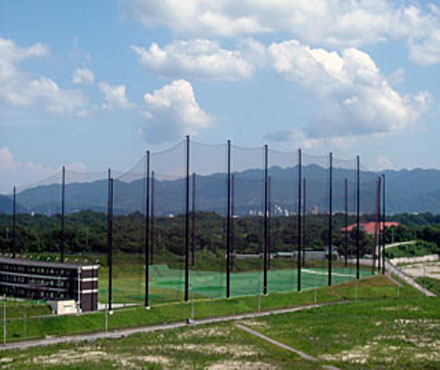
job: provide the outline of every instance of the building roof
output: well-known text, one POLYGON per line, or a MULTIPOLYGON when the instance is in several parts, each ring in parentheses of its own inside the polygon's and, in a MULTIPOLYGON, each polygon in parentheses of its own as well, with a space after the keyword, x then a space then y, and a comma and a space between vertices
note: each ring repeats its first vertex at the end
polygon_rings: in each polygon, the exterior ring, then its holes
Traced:
MULTIPOLYGON (((367 234, 375 234, 376 222, 363 222, 365 223, 360 223, 360 229, 366 233, 367 234)), ((354 224, 350 225, 346 228, 344 227, 339 230, 342 232, 350 232, 356 229, 357 225, 358 224, 354 224)), ((400 222, 385 222, 385 227, 387 228, 400 226, 400 222)), ((381 222, 381 226, 383 226, 384 222, 381 222)))
POLYGON ((9 264, 22 265, 39 267, 62 268, 75 269, 87 267, 88 268, 92 267, 97 268, 101 267, 97 264, 87 263, 63 263, 59 262, 43 261, 26 259, 18 258, 0 257, 0 263, 5 263, 9 264))

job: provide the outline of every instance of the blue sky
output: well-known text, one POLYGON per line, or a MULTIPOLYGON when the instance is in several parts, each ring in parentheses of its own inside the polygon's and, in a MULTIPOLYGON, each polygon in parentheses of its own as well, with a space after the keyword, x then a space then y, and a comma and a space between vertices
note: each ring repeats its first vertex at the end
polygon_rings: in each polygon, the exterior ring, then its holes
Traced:
POLYGON ((438 168, 440 127, 439 118, 440 11, 435 3, 418 1, 277 0, 217 0, 135 0, 74 2, 45 0, 34 2, 16 0, 0 2, 0 192, 8 192, 12 185, 24 185, 52 173, 63 165, 78 170, 96 172, 107 168, 126 169, 141 157, 146 149, 158 150, 172 146, 188 133, 201 142, 220 143, 230 139, 238 146, 259 146, 265 144, 281 150, 295 150, 300 147, 310 154, 323 154, 333 151, 338 158, 351 158, 360 153, 363 164, 372 169, 395 168, 438 168))

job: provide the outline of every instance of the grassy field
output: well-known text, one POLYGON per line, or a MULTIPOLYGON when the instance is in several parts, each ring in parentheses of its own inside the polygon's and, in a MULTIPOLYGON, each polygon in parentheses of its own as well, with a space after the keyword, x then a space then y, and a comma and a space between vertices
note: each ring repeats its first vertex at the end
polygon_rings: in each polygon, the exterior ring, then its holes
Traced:
MULTIPOLYGON (((300 306, 313 303, 360 299, 365 300, 381 297, 402 297, 413 296, 418 293, 407 287, 399 288, 391 281, 381 275, 361 280, 358 285, 354 281, 327 288, 321 288, 298 293, 286 292, 273 293, 266 296, 247 296, 228 299, 196 299, 193 304, 189 302, 168 303, 155 305, 148 311, 142 306, 114 310, 114 314, 108 317, 108 330, 131 327, 159 324, 166 322, 173 322, 182 321, 190 317, 193 308, 195 319, 228 315, 274 309, 300 306)), ((101 331, 105 329, 106 316, 105 312, 96 312, 84 315, 50 316, 42 318, 33 318, 28 315, 26 320, 22 317, 8 317, 7 324, 7 341, 16 341, 41 338, 47 336, 56 336, 101 331)), ((3 316, 0 312, 0 333, 3 329, 3 316)))
POLYGON ((440 364, 440 298, 408 298, 403 300, 394 298, 351 303, 347 305, 341 305, 277 316, 271 316, 248 323, 266 335, 321 359, 342 368, 372 367, 377 368, 438 368, 440 364))
MULTIPOLYGON (((0 364, 12 368, 66 368, 75 369, 92 367, 96 369, 119 368, 146 368, 150 369, 173 368, 218 369, 238 368, 249 369, 314 369, 324 365, 334 365, 344 369, 383 368, 400 369, 404 368, 431 369, 440 367, 440 298, 425 298, 411 288, 405 286, 399 290, 386 278, 375 277, 362 280, 358 291, 363 299, 338 305, 243 321, 241 323, 268 336, 318 358, 319 363, 311 363, 238 329, 233 322, 184 328, 148 334, 138 334, 123 339, 103 340, 87 343, 69 344, 1 352, 0 364)), ((339 299, 353 288, 352 282, 338 287, 318 289, 323 300, 339 299)), ((288 295, 278 293, 263 298, 263 309, 285 304, 288 295)), ((289 295, 289 299, 301 297, 303 304, 310 298, 307 293, 289 295)), ((245 301, 231 301, 223 309, 232 304, 237 309, 244 309, 245 301)), ((177 306, 174 314, 178 316, 180 311, 177 306)), ((197 314, 202 316, 203 309, 197 314)))

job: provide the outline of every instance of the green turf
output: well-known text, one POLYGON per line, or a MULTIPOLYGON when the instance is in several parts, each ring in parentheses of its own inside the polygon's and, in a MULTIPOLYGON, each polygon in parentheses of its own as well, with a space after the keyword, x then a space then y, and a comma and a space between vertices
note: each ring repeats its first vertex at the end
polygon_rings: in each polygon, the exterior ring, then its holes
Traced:
MULTIPOLYGON (((121 265, 114 268, 113 281, 113 302, 118 303, 143 303, 145 298, 145 270, 143 265, 121 265)), ((183 270, 173 269, 164 264, 150 266, 150 298, 152 303, 170 302, 181 300, 184 294, 185 279, 183 270)), ((212 271, 190 270, 190 294, 198 298, 221 298, 226 296, 226 274, 222 272, 212 271)), ((259 294, 263 293, 263 271, 231 272, 231 297, 259 294)), ((297 290, 297 268, 284 268, 282 269, 269 269, 268 274, 268 292, 285 292, 297 290)), ((301 284, 302 291, 329 285, 327 268, 311 267, 302 269, 301 284)), ((351 267, 338 267, 333 269, 332 279, 333 285, 355 280, 355 270, 351 267)), ((105 268, 101 270, 99 282, 99 298, 101 302, 106 302, 108 298, 108 278, 107 271, 105 268)), ((371 276, 371 270, 360 270, 361 277, 371 276)))

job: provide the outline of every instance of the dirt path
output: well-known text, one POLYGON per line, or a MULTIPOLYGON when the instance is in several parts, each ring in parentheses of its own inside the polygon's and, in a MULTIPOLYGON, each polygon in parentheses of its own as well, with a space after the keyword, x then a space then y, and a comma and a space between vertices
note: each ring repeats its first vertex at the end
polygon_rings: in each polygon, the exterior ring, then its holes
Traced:
MULTIPOLYGON (((52 338, 48 338, 24 342, 19 342, 9 343, 0 346, 0 350, 11 349, 24 349, 39 346, 44 346, 62 343, 69 343, 85 341, 92 341, 105 338, 121 338, 138 333, 146 333, 164 330, 170 330, 184 327, 189 325, 187 322, 178 322, 176 323, 168 324, 117 330, 109 332, 99 332, 87 334, 71 336, 67 336, 52 338)), ((235 315, 206 319, 195 320, 190 325, 200 325, 221 322, 249 319, 266 316, 300 311, 322 307, 347 303, 350 301, 336 301, 338 302, 333 302, 303 306, 292 308, 273 310, 261 312, 235 315)))

